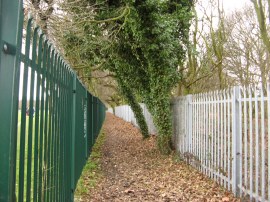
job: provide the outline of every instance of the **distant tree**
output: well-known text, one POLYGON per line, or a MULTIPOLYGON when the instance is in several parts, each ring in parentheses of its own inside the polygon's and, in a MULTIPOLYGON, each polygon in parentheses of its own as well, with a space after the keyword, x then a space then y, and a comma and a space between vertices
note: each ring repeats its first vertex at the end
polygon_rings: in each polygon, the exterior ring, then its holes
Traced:
POLYGON ((32 15, 36 13, 36 17, 35 18, 38 22, 39 26, 40 26, 44 33, 48 34, 48 22, 53 13, 55 0, 27 0, 25 1, 26 7, 26 9, 29 9, 29 11, 32 15))
POLYGON ((207 1, 197 1, 193 8, 194 17, 192 21, 192 24, 189 35, 189 39, 187 45, 187 58, 184 64, 179 67, 179 71, 182 76, 179 82, 176 96, 202 92, 203 91, 207 91, 215 89, 224 89, 227 85, 227 79, 228 77, 225 70, 224 65, 225 50, 224 49, 229 33, 224 26, 225 15, 223 7, 220 0, 216 1, 211 0, 207 1))
POLYGON ((266 47, 261 39, 260 32, 260 28, 257 22, 255 12, 251 6, 245 6, 240 11, 236 11, 229 15, 225 22, 227 29, 231 29, 231 33, 228 39, 225 48, 225 68, 227 72, 235 77, 238 84, 245 86, 250 84, 254 84, 260 82, 266 83, 267 79, 269 75, 269 54, 266 47))
POLYGON ((270 0, 265 1, 263 0, 251 0, 251 1, 253 4, 254 8, 257 18, 260 30, 260 34, 263 42, 265 45, 267 49, 268 53, 270 53, 270 41, 269 28, 268 28, 270 20, 270 0), (267 11, 265 10, 268 6, 268 15, 269 21, 267 24, 267 11))

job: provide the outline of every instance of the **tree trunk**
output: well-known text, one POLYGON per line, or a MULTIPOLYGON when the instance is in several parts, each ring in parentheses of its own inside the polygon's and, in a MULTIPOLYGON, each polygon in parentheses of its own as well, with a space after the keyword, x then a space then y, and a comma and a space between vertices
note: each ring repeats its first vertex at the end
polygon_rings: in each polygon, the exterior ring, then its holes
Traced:
POLYGON ((120 88, 120 91, 125 98, 132 110, 134 114, 141 131, 143 138, 148 138, 149 136, 148 128, 141 106, 140 106, 131 90, 121 79, 118 79, 118 83, 120 88))
MULTIPOLYGON (((170 98, 168 97, 169 98, 165 98, 158 100, 159 99, 151 100, 151 103, 146 103, 148 108, 152 115, 155 126, 157 127, 158 133, 157 140, 158 138, 157 144, 159 151, 163 154, 170 154, 172 150, 172 144, 171 139, 173 131, 172 128, 172 115, 170 107, 170 98)), ((158 98, 158 96, 155 97, 158 98)))

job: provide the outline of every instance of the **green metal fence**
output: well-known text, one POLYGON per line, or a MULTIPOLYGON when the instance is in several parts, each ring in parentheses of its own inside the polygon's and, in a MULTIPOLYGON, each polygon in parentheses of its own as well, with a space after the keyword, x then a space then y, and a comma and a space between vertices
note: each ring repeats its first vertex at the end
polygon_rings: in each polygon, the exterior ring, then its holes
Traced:
POLYGON ((100 100, 90 94, 78 79, 76 75, 49 42, 38 27, 33 26, 32 18, 27 23, 25 40, 22 39, 23 16, 22 1, 18 0, 0 0, 0 43, 1 47, 0 64, 0 142, 0 202, 13 201, 73 201, 75 187, 94 143, 98 135, 105 117, 105 106, 100 100), (18 102, 20 93, 21 100, 19 108, 18 102), (24 51, 20 50, 23 42, 24 51), (20 77, 22 88, 20 87, 20 77))

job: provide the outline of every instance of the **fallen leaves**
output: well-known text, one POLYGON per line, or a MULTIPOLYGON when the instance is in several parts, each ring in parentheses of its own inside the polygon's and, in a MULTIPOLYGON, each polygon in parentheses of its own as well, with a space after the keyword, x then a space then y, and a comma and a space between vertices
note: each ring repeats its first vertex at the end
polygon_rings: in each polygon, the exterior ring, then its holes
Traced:
POLYGON ((134 193, 134 190, 133 190, 128 189, 123 192, 127 194, 134 193))
POLYGON ((173 155, 169 156, 161 155, 156 148, 156 139, 153 135, 150 139, 143 140, 139 130, 132 125, 108 113, 104 127, 104 131, 106 135, 103 147, 102 148, 101 167, 104 178, 96 188, 90 191, 90 195, 85 195, 82 201, 166 201, 170 202, 175 201, 196 201, 200 202, 221 201, 225 202, 232 201, 240 201, 227 192, 218 185, 191 167, 180 161, 175 161, 173 155))
POLYGON ((230 200, 230 198, 229 197, 226 197, 222 198, 222 201, 225 202, 229 202, 230 200))

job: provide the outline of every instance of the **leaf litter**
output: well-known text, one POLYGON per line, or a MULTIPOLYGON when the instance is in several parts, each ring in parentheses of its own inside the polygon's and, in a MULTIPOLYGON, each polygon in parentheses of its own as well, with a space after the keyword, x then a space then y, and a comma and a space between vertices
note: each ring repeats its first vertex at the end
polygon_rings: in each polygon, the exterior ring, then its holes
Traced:
POLYGON ((104 201, 113 201, 117 202, 124 201, 149 201, 164 202, 187 201, 208 202, 222 201, 226 202, 230 201, 235 202, 241 200, 235 197, 229 192, 210 179, 182 161, 177 160, 175 153, 168 156, 161 155, 156 147, 156 137, 152 136, 144 141, 139 130, 131 124, 107 112, 107 116, 103 128, 105 135, 105 139, 101 149, 101 157, 100 162, 102 176, 97 183, 95 187, 89 187, 87 194, 82 195, 80 201, 91 201, 95 202, 104 201))

